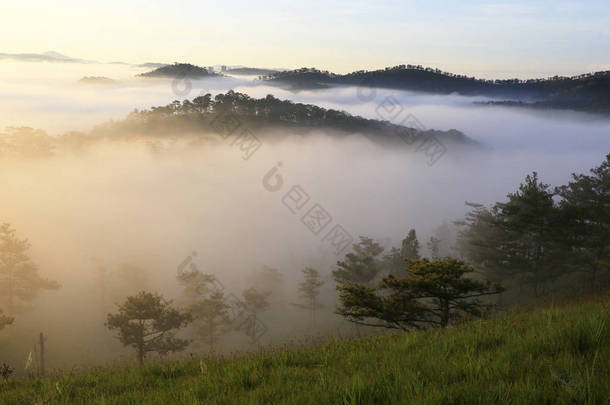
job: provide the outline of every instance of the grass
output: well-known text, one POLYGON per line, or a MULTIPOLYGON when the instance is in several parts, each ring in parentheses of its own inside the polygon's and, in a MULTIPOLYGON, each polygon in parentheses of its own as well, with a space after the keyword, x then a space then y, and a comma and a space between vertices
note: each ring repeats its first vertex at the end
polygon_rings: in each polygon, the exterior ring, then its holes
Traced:
POLYGON ((610 311, 607 296, 585 301, 511 313, 486 320, 475 320, 452 328, 353 340, 336 341, 313 347, 297 347, 227 359, 186 360, 163 364, 152 364, 142 367, 96 370, 83 374, 69 373, 55 378, 9 381, 0 384, 0 404, 294 404, 534 404, 610 404, 610 311))

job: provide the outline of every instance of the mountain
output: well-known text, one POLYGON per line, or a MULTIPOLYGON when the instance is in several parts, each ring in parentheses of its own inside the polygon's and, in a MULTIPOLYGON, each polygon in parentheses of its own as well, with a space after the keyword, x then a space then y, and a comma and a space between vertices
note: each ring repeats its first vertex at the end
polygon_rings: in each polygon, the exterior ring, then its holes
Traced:
POLYGON ((81 59, 69 57, 60 53, 52 51, 41 53, 0 53, 0 59, 6 59, 29 62, 53 62, 76 63, 95 63, 95 61, 81 59))
POLYGON ((496 80, 488 80, 449 73, 434 69, 411 65, 399 65, 399 66, 372 71, 357 71, 343 75, 311 68, 303 68, 295 70, 275 73, 261 77, 264 82, 294 90, 317 89, 345 85, 385 88, 441 94, 457 93, 463 95, 492 97, 505 101, 522 102, 518 105, 551 108, 570 109, 593 112, 610 113, 610 71, 591 73, 570 77, 557 76, 545 79, 536 79, 522 80, 518 79, 496 80))
MULTIPOLYGON (((71 57, 54 51, 48 51, 43 53, 0 53, 0 60, 4 59, 28 62, 51 62, 74 63, 90 64, 97 63, 102 63, 124 65, 131 65, 133 64, 121 61, 102 62, 71 57)), ((157 63, 144 63, 135 65, 136 67, 156 69, 160 67, 167 66, 167 64, 157 63)))
POLYGON ((118 83, 118 82, 112 79, 106 77, 90 76, 85 76, 79 80, 80 85, 81 84, 96 85, 113 85, 118 83))
POLYGON ((173 63, 175 64, 162 66, 157 68, 152 71, 138 75, 142 77, 146 77, 183 78, 198 79, 206 77, 219 76, 219 75, 204 68, 187 63, 173 63))
POLYGON ((168 65, 169 64, 148 62, 149 63, 145 63, 136 65, 136 67, 147 68, 156 69, 168 66, 168 65))

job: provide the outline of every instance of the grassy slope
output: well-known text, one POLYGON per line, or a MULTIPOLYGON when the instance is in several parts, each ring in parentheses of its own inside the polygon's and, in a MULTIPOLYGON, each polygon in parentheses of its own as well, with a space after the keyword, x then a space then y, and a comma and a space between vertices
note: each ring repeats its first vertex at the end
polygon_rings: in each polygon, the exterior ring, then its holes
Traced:
POLYGON ((60 403, 65 404, 170 404, 177 403, 198 404, 417 404, 512 403, 517 404, 610 403, 610 308, 606 297, 577 303, 509 314, 489 320, 473 321, 454 328, 347 341, 338 341, 312 348, 297 348, 224 360, 184 361, 166 364, 152 364, 143 368, 119 369, 92 372, 85 375, 65 375, 61 378, 0 383, 0 404, 60 403))

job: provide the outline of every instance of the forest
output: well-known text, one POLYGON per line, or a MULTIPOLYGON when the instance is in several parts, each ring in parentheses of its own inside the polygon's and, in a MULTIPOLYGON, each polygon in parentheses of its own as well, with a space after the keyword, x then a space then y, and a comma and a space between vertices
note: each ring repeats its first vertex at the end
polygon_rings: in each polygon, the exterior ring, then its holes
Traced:
POLYGON ((42 130, 25 127, 8 127, 0 138, 0 157, 44 157, 63 150, 79 153, 88 145, 96 144, 105 139, 116 140, 143 137, 150 139, 166 137, 170 131, 174 135, 194 135, 198 138, 205 138, 212 134, 224 138, 247 131, 263 138, 268 137, 272 128, 276 134, 280 128, 285 131, 279 137, 288 132, 306 133, 313 130, 334 130, 339 138, 359 133, 380 144, 395 144, 407 146, 428 139, 436 139, 441 142, 454 144, 460 147, 479 148, 480 144, 456 129, 445 131, 399 125, 376 119, 368 119, 342 111, 279 99, 271 95, 257 99, 242 93, 231 91, 213 96, 208 93, 190 100, 176 101, 164 106, 153 107, 147 110, 135 110, 124 119, 99 124, 89 132, 70 131, 58 136, 49 136, 42 130))
POLYGON ((446 94, 457 93, 470 96, 484 96, 512 101, 522 101, 524 106, 531 106, 545 108, 571 109, 606 114, 610 111, 610 72, 602 71, 569 77, 555 76, 543 79, 502 79, 488 80, 451 73, 419 65, 400 65, 372 71, 361 70, 343 75, 311 68, 304 68, 287 71, 283 71, 261 76, 260 79, 266 83, 288 86, 294 90, 319 89, 335 86, 356 85, 354 86, 397 89, 438 94, 446 94))
POLYGON ((188 63, 176 63, 169 65, 165 65, 158 67, 151 71, 139 74, 138 77, 151 78, 173 78, 178 77, 183 79, 187 78, 196 79, 201 79, 201 78, 218 76, 218 74, 201 67, 188 63))

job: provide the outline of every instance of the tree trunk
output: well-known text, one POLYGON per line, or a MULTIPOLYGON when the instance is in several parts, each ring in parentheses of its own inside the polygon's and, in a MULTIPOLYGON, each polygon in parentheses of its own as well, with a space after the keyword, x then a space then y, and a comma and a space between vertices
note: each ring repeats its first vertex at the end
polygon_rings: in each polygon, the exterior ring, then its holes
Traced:
POLYGON ((41 377, 45 377, 45 345, 44 347, 45 338, 42 332, 41 332, 39 337, 40 339, 40 373, 41 377))

